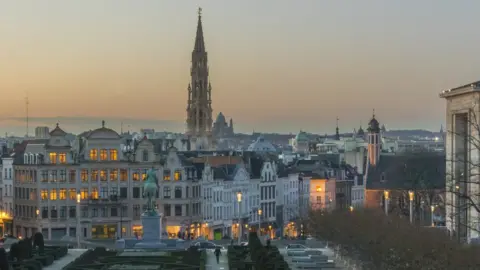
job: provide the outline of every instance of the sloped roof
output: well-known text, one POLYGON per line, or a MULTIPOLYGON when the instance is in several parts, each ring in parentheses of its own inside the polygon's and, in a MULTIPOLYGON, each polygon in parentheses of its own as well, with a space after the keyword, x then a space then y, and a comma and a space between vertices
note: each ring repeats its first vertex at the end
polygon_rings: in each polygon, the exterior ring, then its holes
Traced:
POLYGON ((381 155, 379 162, 376 166, 370 166, 367 175, 367 189, 399 189, 403 190, 410 189, 441 189, 445 188, 445 171, 446 165, 444 153, 417 153, 413 154, 393 155, 381 155), (384 179, 382 182, 382 174, 384 179))
POLYGON ((49 133, 51 137, 52 136, 62 136, 62 137, 67 135, 67 133, 60 128, 58 123, 57 123, 55 128, 49 133))

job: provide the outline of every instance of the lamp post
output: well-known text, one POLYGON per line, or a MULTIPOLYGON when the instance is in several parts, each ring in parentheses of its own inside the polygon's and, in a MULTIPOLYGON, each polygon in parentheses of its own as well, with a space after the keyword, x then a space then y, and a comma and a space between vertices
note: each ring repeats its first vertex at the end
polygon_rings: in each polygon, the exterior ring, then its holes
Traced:
POLYGON ((354 207, 352 206, 349 207, 350 212, 353 212, 354 211, 354 207))
POLYGON ((258 228, 257 235, 260 236, 261 236, 261 224, 262 210, 260 207, 257 211, 258 217, 258 228))
POLYGON ((238 205, 239 213, 238 211, 239 217, 238 235, 238 243, 240 246, 241 242, 242 230, 241 213, 241 207, 242 195, 241 191, 240 191, 236 193, 238 205))
POLYGON ((40 218, 40 211, 37 207, 36 211, 36 215, 38 226, 37 231, 38 229, 38 232, 42 233, 41 223, 40 218))
POLYGON ((81 228, 80 223, 80 210, 81 194, 79 193, 77 193, 76 198, 76 215, 77 219, 76 226, 76 232, 77 248, 80 248, 80 233, 81 228))
POLYGON ((384 193, 385 209, 385 214, 388 215, 388 211, 389 197, 389 191, 385 190, 384 193))
POLYGON ((432 227, 436 226, 434 224, 434 213, 435 207, 433 204, 431 207, 431 225, 432 227))
POLYGON ((413 191, 409 191, 409 207, 410 219, 410 223, 413 224, 413 207, 414 193, 413 191))

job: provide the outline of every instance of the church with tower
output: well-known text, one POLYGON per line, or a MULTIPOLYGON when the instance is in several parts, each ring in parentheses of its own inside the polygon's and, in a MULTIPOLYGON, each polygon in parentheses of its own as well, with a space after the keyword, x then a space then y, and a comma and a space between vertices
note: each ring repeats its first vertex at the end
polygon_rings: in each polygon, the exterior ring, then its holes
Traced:
POLYGON ((230 118, 230 126, 226 123, 225 118, 220 111, 214 126, 212 115, 212 88, 209 77, 208 56, 205 45, 202 22, 202 8, 198 9, 198 20, 194 48, 192 52, 191 69, 191 81, 187 87, 188 97, 187 106, 186 135, 190 140, 192 150, 210 150, 214 148, 214 138, 221 137, 226 137, 233 136, 233 120, 230 118))

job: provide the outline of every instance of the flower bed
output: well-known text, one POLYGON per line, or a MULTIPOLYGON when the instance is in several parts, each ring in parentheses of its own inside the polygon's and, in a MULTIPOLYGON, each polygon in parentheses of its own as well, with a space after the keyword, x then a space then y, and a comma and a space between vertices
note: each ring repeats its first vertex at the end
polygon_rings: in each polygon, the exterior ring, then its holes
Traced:
POLYGON ((248 247, 250 252, 250 256, 255 265, 255 269, 276 270, 286 270, 290 269, 287 263, 279 252, 278 248, 267 243, 267 246, 263 246, 255 231, 249 234, 249 238, 248 247))
POLYGON ((115 251, 107 250, 104 248, 96 248, 96 249, 88 251, 71 263, 64 267, 65 270, 73 270, 119 268, 117 269, 141 268, 141 266, 155 266, 159 269, 177 269, 192 270, 205 269, 206 261, 206 255, 205 251, 200 252, 196 251, 183 250, 173 251, 155 251, 147 250, 139 252, 135 254, 124 254, 121 256, 115 251), (148 254, 151 252, 158 252, 158 255, 148 254), (141 253, 145 251, 145 255, 141 253))
POLYGON ((468 269, 476 269, 480 263, 480 247, 474 246, 463 246, 450 239, 442 232, 429 228, 413 226, 407 220, 392 215, 387 217, 382 211, 367 209, 350 212, 344 211, 336 211, 329 213, 316 212, 311 214, 309 228, 316 236, 334 243, 339 247, 338 253, 349 258, 357 264, 357 268, 370 270, 383 269, 413 269, 417 270, 468 269))
POLYGON ((54 261, 59 259, 66 255, 68 251, 67 247, 55 246, 57 247, 45 247, 43 243, 43 236, 38 232, 34 237, 34 241, 30 238, 23 239, 17 243, 12 244, 10 248, 10 252, 7 254, 4 249, 1 249, 0 254, 0 264, 3 265, 9 264, 13 270, 40 270, 45 266, 51 265, 54 261))

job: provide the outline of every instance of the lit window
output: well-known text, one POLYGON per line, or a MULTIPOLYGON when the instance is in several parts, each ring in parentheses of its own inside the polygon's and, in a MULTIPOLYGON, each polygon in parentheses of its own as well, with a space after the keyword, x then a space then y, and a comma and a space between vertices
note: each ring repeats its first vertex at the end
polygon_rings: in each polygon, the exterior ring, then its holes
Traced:
POLYGON ((52 189, 50 192, 50 200, 57 200, 57 191, 56 189, 52 189))
POLYGON ((81 174, 81 181, 84 182, 88 182, 88 170, 86 169, 82 169, 81 174))
POLYGON ((140 179, 139 174, 138 172, 134 172, 132 175, 132 180, 135 181, 139 181, 139 177, 140 179))
POLYGON ((72 200, 76 200, 76 189, 74 188, 70 188, 69 191, 69 199, 72 200))
POLYGON ((107 150, 105 149, 101 149, 100 152, 100 160, 105 161, 107 160, 107 150))
POLYGON ((92 170, 91 175, 91 181, 94 182, 98 181, 98 170, 92 170))
POLYGON ((118 177, 118 170, 116 169, 112 169, 110 172, 110 181, 117 181, 118 177))
POLYGON ((316 189, 317 192, 321 192, 322 190, 323 189, 319 186, 317 186, 316 189))
POLYGON ((59 199, 62 200, 66 200, 67 192, 68 191, 64 188, 61 188, 59 194, 59 199))
POLYGON ((46 189, 42 189, 41 192, 41 196, 42 200, 47 200, 48 198, 48 190, 46 189))
POLYGON ((98 153, 97 149, 91 149, 89 154, 90 160, 98 160, 98 153))
POLYGON ((88 188, 82 188, 80 193, 82 201, 83 200, 89 199, 88 198, 88 188))
POLYGON ((164 170, 164 175, 163 179, 166 181, 170 181, 171 179, 170 170, 164 170))
POLYGON ((110 149, 110 160, 116 161, 117 159, 118 161, 118 151, 115 149, 110 149))
POLYGON ((123 181, 127 181, 128 179, 128 171, 125 169, 121 169, 120 172, 120 180, 123 181))
POLYGON ((144 172, 142 174, 142 181, 145 181, 147 177, 147 173, 145 169, 144 172))
POLYGON ((107 171, 105 170, 100 170, 100 180, 103 181, 107 181, 107 171))
POLYGON ((91 197, 93 199, 98 199, 99 195, 98 190, 97 188, 92 188, 91 197))
POLYGON ((49 153, 50 163, 52 164, 56 164, 57 162, 57 153, 49 153))
POLYGON ((58 155, 59 161, 59 163, 65 164, 66 162, 66 153, 61 153, 58 155))
POLYGON ((177 181, 182 180, 182 175, 180 171, 175 171, 174 176, 174 180, 177 181))

